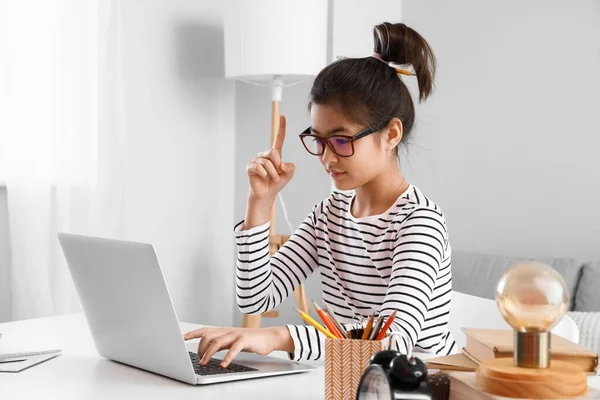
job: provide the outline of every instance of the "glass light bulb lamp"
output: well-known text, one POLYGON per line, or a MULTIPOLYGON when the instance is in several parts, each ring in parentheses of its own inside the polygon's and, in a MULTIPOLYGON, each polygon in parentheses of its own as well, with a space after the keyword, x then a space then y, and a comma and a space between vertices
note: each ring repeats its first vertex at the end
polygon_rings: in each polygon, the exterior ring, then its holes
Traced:
POLYGON ((532 368, 548 368, 550 364, 550 331, 567 311, 569 299, 564 280, 555 270, 546 265, 532 262, 515 265, 503 275, 498 284, 496 291, 496 301, 503 318, 515 329, 514 344, 514 364, 519 367, 532 368))

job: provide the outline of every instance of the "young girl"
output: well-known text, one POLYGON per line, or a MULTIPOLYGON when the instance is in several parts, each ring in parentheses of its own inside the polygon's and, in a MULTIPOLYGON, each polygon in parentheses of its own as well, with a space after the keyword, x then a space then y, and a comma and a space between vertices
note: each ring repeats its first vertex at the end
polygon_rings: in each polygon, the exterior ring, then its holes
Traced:
MULTIPOLYGON (((404 179, 397 160, 398 146, 409 138, 415 119, 414 104, 401 76, 407 72, 393 67, 389 63, 412 65, 418 83, 420 100, 426 99, 432 91, 435 71, 435 57, 427 42, 415 31, 403 24, 382 23, 374 28, 375 53, 371 57, 339 60, 324 68, 316 78, 310 94, 309 110, 312 125, 299 136, 306 150, 316 156, 338 189, 313 209, 294 234, 274 256, 269 256, 269 219, 277 194, 293 178, 294 164, 283 162, 281 153, 286 133, 286 122, 283 116, 273 148, 260 154, 246 166, 250 186, 245 220, 235 227, 238 256, 236 281, 238 305, 243 313, 260 314, 272 309, 285 299, 317 269, 321 274, 323 299, 342 323, 350 324, 357 318, 367 318, 374 313, 387 317, 396 312, 390 331, 396 332, 394 343, 397 350, 405 354, 415 350, 444 355, 456 352, 456 344, 448 329, 451 298, 451 249, 444 215, 440 208, 417 188, 404 179)), ((226 367, 241 350, 265 355, 275 350, 286 350, 293 360, 312 360, 322 357, 324 336, 313 327, 288 325, 283 327, 255 329, 233 328, 204 328, 186 334, 185 339, 202 337, 198 351, 203 365, 219 350, 230 349, 221 366, 226 367)))

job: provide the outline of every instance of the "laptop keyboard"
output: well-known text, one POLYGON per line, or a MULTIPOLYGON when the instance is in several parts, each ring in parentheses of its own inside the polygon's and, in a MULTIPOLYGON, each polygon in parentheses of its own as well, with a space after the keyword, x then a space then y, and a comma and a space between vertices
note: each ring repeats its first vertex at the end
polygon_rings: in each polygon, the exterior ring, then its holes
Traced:
POLYGON ((223 361, 215 358, 211 358, 205 366, 200 365, 200 359, 197 353, 189 352, 190 358, 193 364, 194 370, 197 375, 212 375, 245 372, 258 371, 258 369, 253 368, 238 364, 230 363, 227 368, 221 368, 219 364, 223 361))

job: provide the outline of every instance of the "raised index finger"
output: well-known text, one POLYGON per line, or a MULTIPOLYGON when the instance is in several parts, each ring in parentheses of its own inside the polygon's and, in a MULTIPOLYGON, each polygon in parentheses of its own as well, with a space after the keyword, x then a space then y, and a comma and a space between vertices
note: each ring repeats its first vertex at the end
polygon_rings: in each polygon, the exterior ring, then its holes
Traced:
POLYGON ((281 152, 285 138, 286 130, 286 120, 284 116, 280 116, 279 124, 279 128, 274 140, 273 147, 281 152))

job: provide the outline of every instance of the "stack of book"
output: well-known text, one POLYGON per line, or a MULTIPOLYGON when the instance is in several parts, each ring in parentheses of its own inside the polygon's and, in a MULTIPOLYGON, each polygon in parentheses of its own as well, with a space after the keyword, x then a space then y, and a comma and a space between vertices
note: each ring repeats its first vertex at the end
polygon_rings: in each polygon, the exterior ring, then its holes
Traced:
MULTIPOLYGON (((470 372, 475 371, 479 363, 490 359, 506 357, 513 357, 514 343, 514 331, 510 330, 462 328, 467 338, 466 345, 459 354, 428 359, 426 363, 429 369, 470 372)), ((559 336, 552 334, 551 339, 551 359, 564 361, 579 365, 587 373, 594 376, 597 372, 598 360, 598 354, 559 336)))

